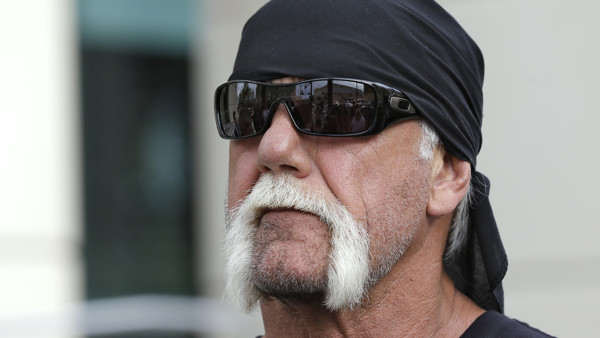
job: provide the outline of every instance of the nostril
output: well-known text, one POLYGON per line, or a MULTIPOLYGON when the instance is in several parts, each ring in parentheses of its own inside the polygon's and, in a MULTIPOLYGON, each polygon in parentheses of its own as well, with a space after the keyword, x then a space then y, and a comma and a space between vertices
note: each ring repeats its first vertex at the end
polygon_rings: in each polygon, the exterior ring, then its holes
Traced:
POLYGON ((284 165, 286 164, 280 166, 280 168, 281 171, 289 172, 291 171, 295 171, 298 169, 296 168, 295 167, 290 165, 284 165))

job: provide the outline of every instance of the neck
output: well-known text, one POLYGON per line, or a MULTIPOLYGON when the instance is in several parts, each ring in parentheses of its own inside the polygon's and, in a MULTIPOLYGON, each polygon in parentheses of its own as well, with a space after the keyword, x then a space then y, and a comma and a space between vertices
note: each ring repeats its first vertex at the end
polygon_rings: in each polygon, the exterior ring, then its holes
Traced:
POLYGON ((439 250, 429 250, 426 239, 418 249, 408 250, 387 275, 378 282, 370 291, 368 297, 359 308, 343 311, 329 311, 319 301, 309 302, 283 302, 274 298, 261 301, 261 308, 265 329, 265 337, 299 337, 322 336, 332 337, 373 336, 420 336, 453 337, 460 336, 484 310, 479 307, 455 288, 451 280, 444 270, 439 250))

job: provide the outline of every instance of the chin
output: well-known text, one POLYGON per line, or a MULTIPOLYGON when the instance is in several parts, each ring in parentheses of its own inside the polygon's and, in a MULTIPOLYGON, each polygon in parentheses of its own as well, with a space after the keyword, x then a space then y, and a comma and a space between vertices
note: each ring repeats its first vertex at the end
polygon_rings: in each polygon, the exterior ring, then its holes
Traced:
POLYGON ((314 299, 318 296, 322 297, 327 289, 327 273, 328 269, 327 256, 315 257, 308 254, 304 248, 293 245, 285 245, 255 246, 252 267, 252 280, 256 288, 266 295, 278 298, 314 299))
POLYGON ((308 281, 304 280, 300 281, 295 281, 291 279, 287 279, 284 283, 280 283, 282 280, 265 280, 257 279, 254 284, 257 289, 266 297, 275 298, 287 304, 304 303, 314 302, 323 303, 325 295, 327 289, 326 284, 319 281, 308 281))
POLYGON ((354 219, 348 210, 337 200, 325 197, 320 194, 303 191, 296 179, 291 176, 275 176, 266 174, 261 177, 245 200, 237 207, 233 208, 227 216, 227 230, 225 246, 227 256, 226 273, 226 295, 237 307, 247 312, 252 311, 260 299, 272 297, 290 301, 319 300, 330 311, 351 309, 361 304, 369 285, 369 237, 365 225, 354 219))

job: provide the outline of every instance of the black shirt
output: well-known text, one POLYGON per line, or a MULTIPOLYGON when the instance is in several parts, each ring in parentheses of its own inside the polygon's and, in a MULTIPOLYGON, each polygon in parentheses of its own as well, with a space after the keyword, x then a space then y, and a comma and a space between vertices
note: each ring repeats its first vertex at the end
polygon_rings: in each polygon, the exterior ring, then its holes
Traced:
MULTIPOLYGON (((540 338, 553 337, 532 327, 527 324, 508 317, 495 311, 488 311, 479 316, 475 321, 461 336, 461 338, 504 338, 540 338)), ((262 338, 262 336, 258 336, 255 338, 262 338)))

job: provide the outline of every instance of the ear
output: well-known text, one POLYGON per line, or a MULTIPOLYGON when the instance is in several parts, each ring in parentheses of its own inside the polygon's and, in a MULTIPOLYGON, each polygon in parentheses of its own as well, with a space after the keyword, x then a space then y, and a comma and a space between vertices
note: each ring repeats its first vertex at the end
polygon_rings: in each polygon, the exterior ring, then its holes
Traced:
POLYGON ((431 191, 427 208, 427 214, 431 216, 442 216, 453 213, 458 204, 464 197, 469 187, 471 172, 471 168, 468 162, 460 160, 453 156, 448 154, 443 149, 435 154, 433 161, 432 180, 432 184, 431 191))

